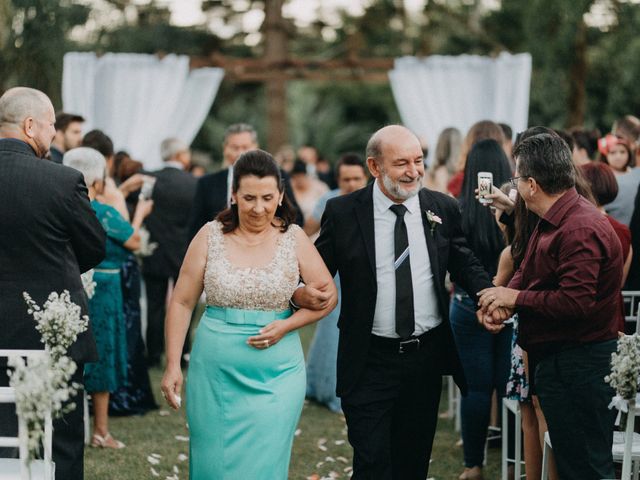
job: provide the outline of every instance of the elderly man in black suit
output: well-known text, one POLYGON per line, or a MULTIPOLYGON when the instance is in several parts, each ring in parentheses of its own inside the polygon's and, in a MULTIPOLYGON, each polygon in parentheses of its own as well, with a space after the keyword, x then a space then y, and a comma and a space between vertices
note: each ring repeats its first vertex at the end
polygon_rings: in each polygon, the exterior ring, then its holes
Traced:
MULTIPOLYGON (((30 88, 16 87, 5 92, 0 99, 0 226, 0 349, 41 349, 42 345, 33 319, 28 313, 22 294, 25 290, 41 305, 52 291, 69 290, 72 300, 87 313, 87 301, 80 275, 98 264, 105 257, 105 233, 91 208, 82 174, 73 169, 44 160, 55 134, 53 105, 44 93, 30 88)), ((60 480, 83 479, 83 401, 80 395, 72 400, 77 405, 73 411, 54 423, 53 459, 56 464, 56 478, 60 480)), ((69 350, 69 354, 79 365, 73 381, 82 383, 83 363, 97 360, 97 351, 91 330, 82 333, 69 350)), ((0 410, 0 435, 14 433, 17 426, 14 411, 0 410)), ((4 367, 0 366, 0 384, 6 384, 7 378, 4 367)))
MULTIPOLYGON (((198 180, 190 222, 190 239, 194 237, 203 225, 212 220, 229 205, 231 196, 231 187, 233 175, 233 165, 242 153, 259 148, 257 133, 250 124, 238 123, 229 126, 225 132, 223 143, 223 170, 212 174, 205 175, 198 180)), ((285 185, 285 193, 298 212, 296 223, 302 227, 303 221, 302 215, 293 193, 288 176, 284 171, 280 171, 285 185)))
MULTIPOLYGON (((316 245, 332 275, 339 271, 342 290, 342 304, 338 325, 340 330, 337 364, 337 390, 347 422, 349 440, 354 450, 354 479, 399 480, 423 480, 427 477, 441 391, 441 375, 452 374, 464 393, 466 384, 449 323, 449 294, 444 285, 446 272, 450 272, 452 280, 475 298, 478 291, 491 285, 490 278, 469 248, 461 228, 461 217, 456 199, 421 187, 424 174, 423 155, 418 138, 405 127, 393 125, 381 129, 372 136, 367 146, 367 163, 375 182, 351 194, 329 200, 321 222, 321 232, 316 245)), ((311 307, 322 300, 322 292, 308 287, 297 290, 294 303, 311 307)))
POLYGON ((143 264, 143 272, 148 300, 147 357, 149 365, 159 365, 161 355, 164 349, 164 322, 166 298, 169 280, 176 282, 189 241, 188 221, 193 202, 197 181, 188 171, 190 163, 190 151, 188 146, 177 138, 168 138, 161 143, 161 155, 164 162, 164 168, 150 174, 157 179, 151 196, 154 201, 154 209, 145 222, 150 234, 150 240, 158 245, 151 256, 145 258, 143 264))

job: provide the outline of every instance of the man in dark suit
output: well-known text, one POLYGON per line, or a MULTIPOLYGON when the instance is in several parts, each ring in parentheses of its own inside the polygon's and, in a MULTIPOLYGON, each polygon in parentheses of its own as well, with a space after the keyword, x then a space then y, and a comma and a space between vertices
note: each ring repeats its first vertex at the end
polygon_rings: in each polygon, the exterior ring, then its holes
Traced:
MULTIPOLYGON (((367 164, 375 181, 364 189, 328 201, 321 223, 321 232, 316 245, 332 275, 339 271, 341 280, 342 304, 338 326, 340 330, 337 366, 337 389, 347 421, 349 440, 354 449, 354 479, 407 480, 423 480, 427 477, 441 391, 441 375, 452 374, 464 393, 466 384, 449 324, 449 295, 444 284, 446 272, 450 272, 452 280, 475 298, 476 292, 491 284, 489 277, 468 247, 462 230, 458 203, 448 196, 421 188, 424 173, 423 156, 419 141, 413 133, 401 126, 388 126, 374 133, 367 146, 367 164)), ((308 288, 297 291, 293 302, 307 306, 314 306, 309 300, 319 300, 308 288)))
MULTIPOLYGON (((72 300, 87 314, 87 300, 79 274, 99 264, 105 256, 105 233, 91 208, 82 174, 70 168, 44 160, 55 132, 54 126, 55 118, 53 107, 45 94, 33 89, 19 87, 8 90, 0 99, 0 226, 0 343, 0 349, 41 349, 42 345, 33 319, 27 312, 22 292, 28 292, 37 303, 42 305, 52 291, 69 290, 72 300)), ((83 479, 83 403, 81 394, 72 399, 76 406, 73 411, 54 423, 53 459, 56 464, 56 478, 60 480, 83 479)), ((97 360, 97 352, 92 333, 88 330, 80 335, 68 352, 79 366, 72 380, 82 384, 83 363, 97 360)), ((0 434, 14 434, 17 427, 15 411, 3 408, 0 412, 0 434)), ((5 368, 0 365, 0 384, 8 384, 5 368)))
MULTIPOLYGON (((231 196, 231 188, 233 176, 233 165, 242 153, 259 148, 256 130, 251 125, 241 123, 230 125, 225 132, 223 143, 223 170, 212 174, 205 175, 198 180, 191 216, 189 232, 189 239, 193 238, 203 225, 212 220, 229 205, 231 196)), ((285 193, 297 211, 296 223, 302 227, 303 221, 301 211, 295 199, 288 175, 281 169, 281 173, 285 186, 285 193)))
POLYGON ((188 220, 194 197, 197 180, 187 171, 190 164, 190 152, 186 143, 174 138, 168 138, 161 143, 161 154, 164 161, 164 168, 150 174, 157 179, 151 196, 154 201, 154 209, 145 222, 150 234, 150 241, 158 244, 151 256, 144 258, 143 271, 148 301, 147 356, 149 365, 159 365, 161 355, 164 349, 164 323, 166 298, 169 280, 176 281, 190 239, 188 235, 188 220))

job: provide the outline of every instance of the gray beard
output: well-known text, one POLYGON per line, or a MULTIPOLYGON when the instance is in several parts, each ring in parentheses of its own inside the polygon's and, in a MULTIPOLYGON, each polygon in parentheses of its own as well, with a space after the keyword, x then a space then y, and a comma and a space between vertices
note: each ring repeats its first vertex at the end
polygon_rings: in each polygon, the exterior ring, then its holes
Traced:
MULTIPOLYGON (((403 202, 409 199, 414 196, 419 192, 420 188, 416 188, 415 190, 409 191, 402 189, 398 182, 395 182, 388 177, 385 172, 381 172, 381 178, 384 186, 387 191, 396 198, 402 200, 403 202)), ((419 186, 420 184, 421 186, 423 177, 421 176, 417 178, 419 186)))

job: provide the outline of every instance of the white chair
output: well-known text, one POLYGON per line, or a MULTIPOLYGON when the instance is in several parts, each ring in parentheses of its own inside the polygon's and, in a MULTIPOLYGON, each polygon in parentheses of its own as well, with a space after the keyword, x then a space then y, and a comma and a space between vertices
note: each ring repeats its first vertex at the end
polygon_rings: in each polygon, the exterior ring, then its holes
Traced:
MULTIPOLYGON (((19 458, 0 458, 0 480, 54 480, 55 466, 52 460, 52 437, 53 433, 51 413, 50 410, 45 418, 43 443, 44 459, 27 462, 28 451, 28 432, 26 424, 22 419, 18 417, 18 437, 0 437, 0 447, 19 448, 19 458)), ((44 355, 44 350, 0 350, 0 357, 19 356, 27 358, 27 363, 30 358, 44 355)), ((15 390, 11 387, 0 387, 0 403, 16 403, 15 390)))
POLYGON ((461 432, 461 426, 460 412, 461 404, 461 393, 452 376, 447 376, 447 399, 448 399, 446 415, 448 419, 452 419, 454 422, 454 427, 456 432, 461 432))
POLYGON ((508 476, 508 463, 514 463, 514 478, 517 480, 525 476, 522 468, 524 464, 522 457, 522 435, 521 412, 519 402, 511 399, 503 398, 502 403, 502 442, 501 465, 501 480, 507 480, 508 476), (509 441, 508 436, 508 418, 509 412, 515 416, 515 445, 514 458, 508 458, 508 452, 509 441))
POLYGON ((636 327, 635 330, 636 333, 640 333, 640 291, 622 291, 624 309, 625 313, 625 322, 634 323, 636 327))

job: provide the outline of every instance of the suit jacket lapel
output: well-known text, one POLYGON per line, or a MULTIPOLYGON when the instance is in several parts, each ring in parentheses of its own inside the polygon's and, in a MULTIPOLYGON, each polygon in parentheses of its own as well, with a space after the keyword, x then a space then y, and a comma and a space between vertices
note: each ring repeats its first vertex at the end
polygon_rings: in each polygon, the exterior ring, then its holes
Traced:
MULTIPOLYGON (((419 193, 421 215, 425 237, 432 270, 435 278, 438 278, 439 268, 440 270, 437 247, 435 240, 435 232, 431 233, 431 227, 427 220, 426 211, 430 209, 434 208, 430 200, 428 190, 422 189, 419 193)), ((435 282, 436 286, 439 282, 435 282)), ((438 211, 433 213, 438 214, 438 211)))
POLYGON ((374 277, 374 281, 376 278, 375 237, 373 203, 373 183, 372 183, 362 191, 355 206, 356 216, 360 227, 369 261, 374 277))

